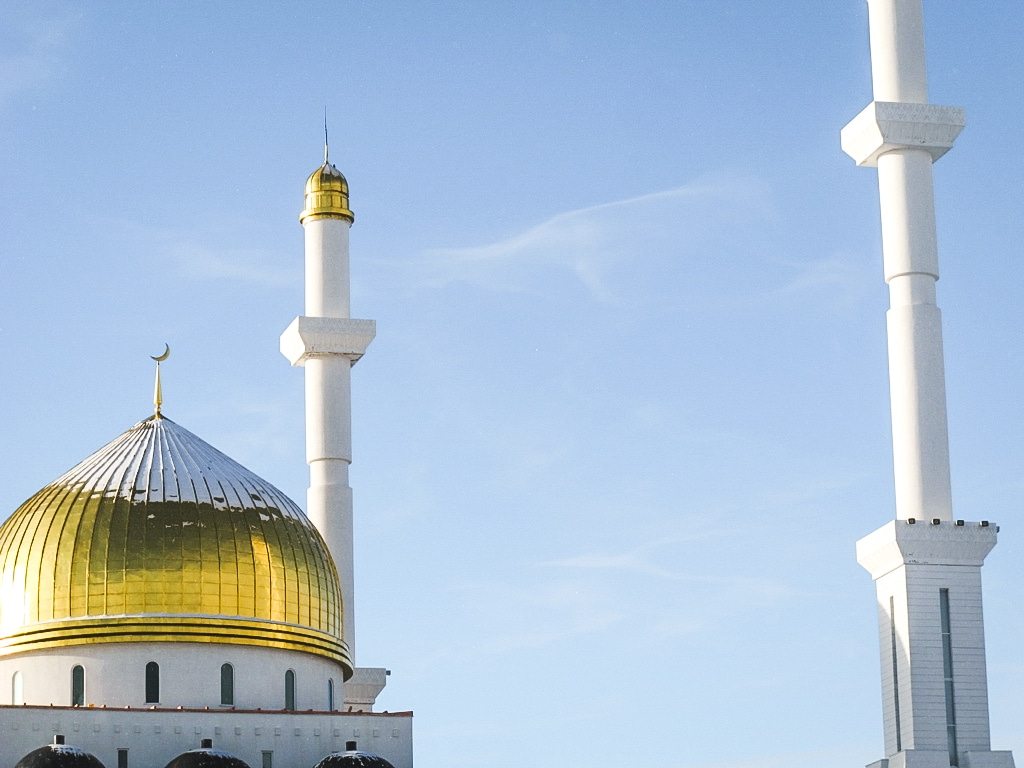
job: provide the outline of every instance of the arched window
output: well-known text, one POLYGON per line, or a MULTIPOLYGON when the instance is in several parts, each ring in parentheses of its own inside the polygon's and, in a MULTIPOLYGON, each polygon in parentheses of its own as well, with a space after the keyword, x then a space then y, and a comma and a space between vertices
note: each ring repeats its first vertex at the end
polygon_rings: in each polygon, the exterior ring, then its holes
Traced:
POLYGON ((19 705, 24 704, 23 679, 21 671, 15 671, 12 677, 12 699, 11 703, 14 705, 19 705))
POLYGON ((335 711, 335 695, 334 682, 332 678, 329 678, 327 682, 328 682, 328 711, 335 711))
POLYGON ((221 705, 234 705, 234 681, 233 666, 229 663, 224 663, 221 667, 221 672, 220 683, 221 691, 220 695, 221 699, 221 705))
POLYGON ((159 665, 155 662, 151 661, 146 664, 145 671, 145 703, 158 703, 160 699, 160 678, 159 665))
POLYGON ((72 668, 71 681, 71 706, 84 706, 85 702, 85 673, 84 668, 80 665, 76 665, 72 668))
POLYGON ((295 674, 293 670, 287 670, 285 674, 285 710, 295 710, 295 674))

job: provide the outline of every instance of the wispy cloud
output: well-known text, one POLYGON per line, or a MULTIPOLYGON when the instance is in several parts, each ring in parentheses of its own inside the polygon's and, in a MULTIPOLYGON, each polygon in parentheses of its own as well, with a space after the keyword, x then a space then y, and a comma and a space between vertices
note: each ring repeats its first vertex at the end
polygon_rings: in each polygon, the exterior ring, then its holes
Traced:
POLYGON ((801 296, 810 292, 827 296, 834 307, 845 308, 853 306, 877 285, 877 269, 870 269, 862 257, 854 257, 844 254, 833 254, 814 259, 799 261, 790 259, 779 261, 779 267, 789 273, 788 280, 767 293, 765 298, 769 300, 801 296))
POLYGON ((420 289, 463 284, 488 292, 539 294, 564 281, 573 281, 592 302, 621 306, 640 296, 646 305, 661 299, 675 307, 699 311, 731 311, 801 301, 809 295, 825 299, 833 308, 854 305, 873 286, 874 271, 865 269, 865 257, 838 253, 792 253, 786 230, 799 231, 800 222, 780 222, 773 191, 757 177, 709 177, 669 189, 562 212, 494 242, 468 246, 427 249, 414 260, 401 262, 420 289))
POLYGON ((607 552, 581 554, 543 562, 538 565, 545 567, 598 571, 608 571, 652 576, 663 579, 683 581, 691 578, 687 576, 662 567, 653 562, 652 555, 655 551, 673 544, 707 538, 713 535, 709 530, 699 536, 665 538, 645 543, 625 551, 611 553, 607 552))
POLYGON ((858 752, 847 749, 839 748, 835 750, 781 753, 769 755, 763 755, 746 760, 739 760, 731 759, 727 761, 709 763, 703 762, 699 764, 688 763, 684 764, 687 768, 782 768, 796 764, 804 764, 833 766, 852 764, 857 764, 858 759, 863 764, 863 756, 858 752))
POLYGON ((106 233, 116 242, 118 247, 139 254, 139 258, 162 272, 172 271, 184 279, 200 282, 229 282, 272 287, 301 282, 302 274, 289 259, 286 268, 282 259, 272 251, 255 247, 237 247, 237 232, 247 230, 243 222, 230 228, 218 227, 198 227, 193 231, 151 226, 127 221, 114 221, 104 223, 106 233))
POLYGON ((608 601, 605 593, 594 586, 570 580, 548 580, 542 583, 511 584, 489 581, 461 584, 453 589, 459 594, 460 602, 486 618, 486 625, 491 629, 482 637, 474 637, 472 647, 464 652, 490 654, 503 654, 510 651, 541 648, 557 644, 577 636, 599 633, 625 619, 624 613, 608 601), (496 606, 501 608, 498 614, 490 615, 496 606))
POLYGON ((424 279, 433 286, 464 282, 499 291, 529 291, 536 278, 546 279, 550 270, 573 276, 596 301, 613 303, 621 299, 611 276, 626 264, 638 269, 680 249, 704 247, 710 233, 729 221, 747 219, 763 220, 770 210, 769 195, 761 183, 750 179, 704 180, 679 187, 563 212, 513 235, 489 244, 466 247, 428 249, 417 263, 424 279))
POLYGON ((251 283, 271 286, 288 284, 299 279, 299 274, 293 269, 285 269, 273 266, 270 254, 254 249, 222 249, 186 240, 167 245, 167 255, 183 277, 200 281, 229 281, 251 283))
POLYGON ((58 75, 77 24, 76 20, 68 14, 61 15, 33 6, 33 14, 21 15, 9 9, 5 21, 6 28, 0 43, 0 109, 4 109, 16 95, 34 88, 58 75))
POLYGON ((671 545, 689 540, 684 536, 655 541, 620 552, 591 552, 534 564, 536 568, 519 573, 513 582, 489 579, 459 584, 451 588, 464 612, 476 616, 481 630, 473 635, 472 646, 456 650, 460 654, 488 655, 568 645, 585 636, 603 636, 612 631, 635 637, 636 642, 666 643, 687 636, 718 631, 735 616, 746 616, 752 607, 790 598, 797 592, 787 584, 761 575, 751 576, 712 570, 702 573, 687 573, 660 566, 653 555, 658 549, 668 549, 664 556, 679 560, 671 545), (672 590, 674 594, 688 595, 682 604, 651 599, 652 595, 664 595, 664 590, 651 588, 644 578, 696 584, 700 589, 672 590), (623 578, 632 575, 641 580, 623 578))
MULTIPOLYGON (((705 572, 699 573, 688 573, 665 568, 655 563, 651 555, 656 549, 692 539, 675 538, 655 541, 619 553, 588 553, 545 562, 540 565, 568 569, 628 573, 739 591, 762 598, 775 599, 794 594, 794 590, 787 585, 761 576, 725 575, 705 572)), ((702 536, 693 539, 708 537, 702 536)))

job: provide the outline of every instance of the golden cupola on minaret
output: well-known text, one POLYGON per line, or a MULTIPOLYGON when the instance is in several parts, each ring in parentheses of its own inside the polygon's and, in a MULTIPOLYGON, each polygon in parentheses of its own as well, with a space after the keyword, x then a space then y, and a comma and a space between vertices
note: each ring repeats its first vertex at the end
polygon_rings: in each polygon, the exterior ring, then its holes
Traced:
POLYGON ((354 222, 354 215, 349 207, 349 189, 347 180, 340 170, 328 160, 326 146, 324 163, 310 174, 305 185, 304 206, 299 217, 300 222, 304 222, 308 219, 323 218, 339 218, 354 222))
POLYGON ((0 528, 0 656, 85 644, 148 642, 229 643, 312 653, 341 664, 346 678, 351 674, 351 661, 342 637, 342 594, 335 565, 320 534, 297 505, 282 492, 174 422, 157 414, 134 426, 29 498, 0 528))

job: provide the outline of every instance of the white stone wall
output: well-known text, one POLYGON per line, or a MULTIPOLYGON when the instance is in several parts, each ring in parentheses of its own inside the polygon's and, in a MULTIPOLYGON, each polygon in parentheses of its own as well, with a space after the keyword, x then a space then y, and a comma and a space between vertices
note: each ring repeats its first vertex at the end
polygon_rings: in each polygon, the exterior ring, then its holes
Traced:
POLYGON ((145 699, 145 670, 147 662, 154 661, 160 665, 160 707, 221 708, 221 665, 228 662, 234 667, 234 707, 241 709, 282 709, 285 705, 285 672, 290 669, 295 672, 295 709, 328 710, 328 679, 334 679, 336 709, 342 705, 342 669, 338 664, 319 656, 293 651, 218 643, 111 643, 75 646, 0 657, 0 704, 71 705, 71 668, 80 664, 85 670, 85 706, 142 707, 151 705, 145 699), (14 672, 21 672, 24 701, 12 701, 14 672))
POLYGON ((897 663, 900 679, 899 699, 902 749, 947 750, 947 741, 942 636, 940 616, 940 589, 949 589, 954 692, 958 747, 960 752, 990 749, 987 686, 982 615, 980 568, 963 566, 906 565, 877 580, 883 684, 883 705, 887 755, 896 753, 896 743, 889 607, 889 596, 894 598, 897 643, 897 663))
POLYGON ((941 591, 948 589, 953 690, 958 757, 961 768, 988 766, 1008 767, 1014 765, 1009 752, 991 752, 984 643, 981 568, 985 558, 996 542, 997 526, 974 522, 942 523, 893 521, 858 542, 858 561, 873 575, 877 591, 885 748, 890 768, 949 768, 941 601, 941 591), (896 639, 896 677, 893 673, 893 620, 896 639), (898 738, 896 706, 897 691, 899 701, 898 738))
POLYGON ((272 752, 272 768, 310 768, 331 751, 344 751, 346 741, 355 740, 359 749, 383 756, 397 768, 412 768, 412 713, 245 712, 225 710, 104 709, 90 708, 0 706, 0 765, 11 766, 30 751, 51 742, 55 733, 65 734, 67 744, 79 747, 97 756, 107 768, 117 768, 117 749, 128 748, 129 768, 163 768, 176 754, 199 747, 201 738, 212 738, 214 747, 232 753, 254 768, 261 768, 264 750, 272 752))

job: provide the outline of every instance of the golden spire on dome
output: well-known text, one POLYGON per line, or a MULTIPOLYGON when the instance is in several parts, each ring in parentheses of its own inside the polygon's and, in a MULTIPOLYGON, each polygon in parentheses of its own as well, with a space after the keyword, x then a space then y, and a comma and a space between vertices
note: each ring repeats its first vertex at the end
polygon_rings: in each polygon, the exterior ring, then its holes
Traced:
POLYGON ((321 218, 341 218, 354 223, 354 215, 349 207, 349 190, 347 181, 342 173, 329 160, 329 151, 325 108, 324 137, 324 163, 308 177, 305 186, 305 205, 299 217, 300 223, 321 218))
POLYGON ((165 348, 164 352, 157 356, 150 356, 156 363, 156 368, 154 390, 154 416, 158 418, 162 417, 161 410, 163 400, 160 369, 160 364, 168 359, 170 354, 169 344, 165 343, 165 348))

